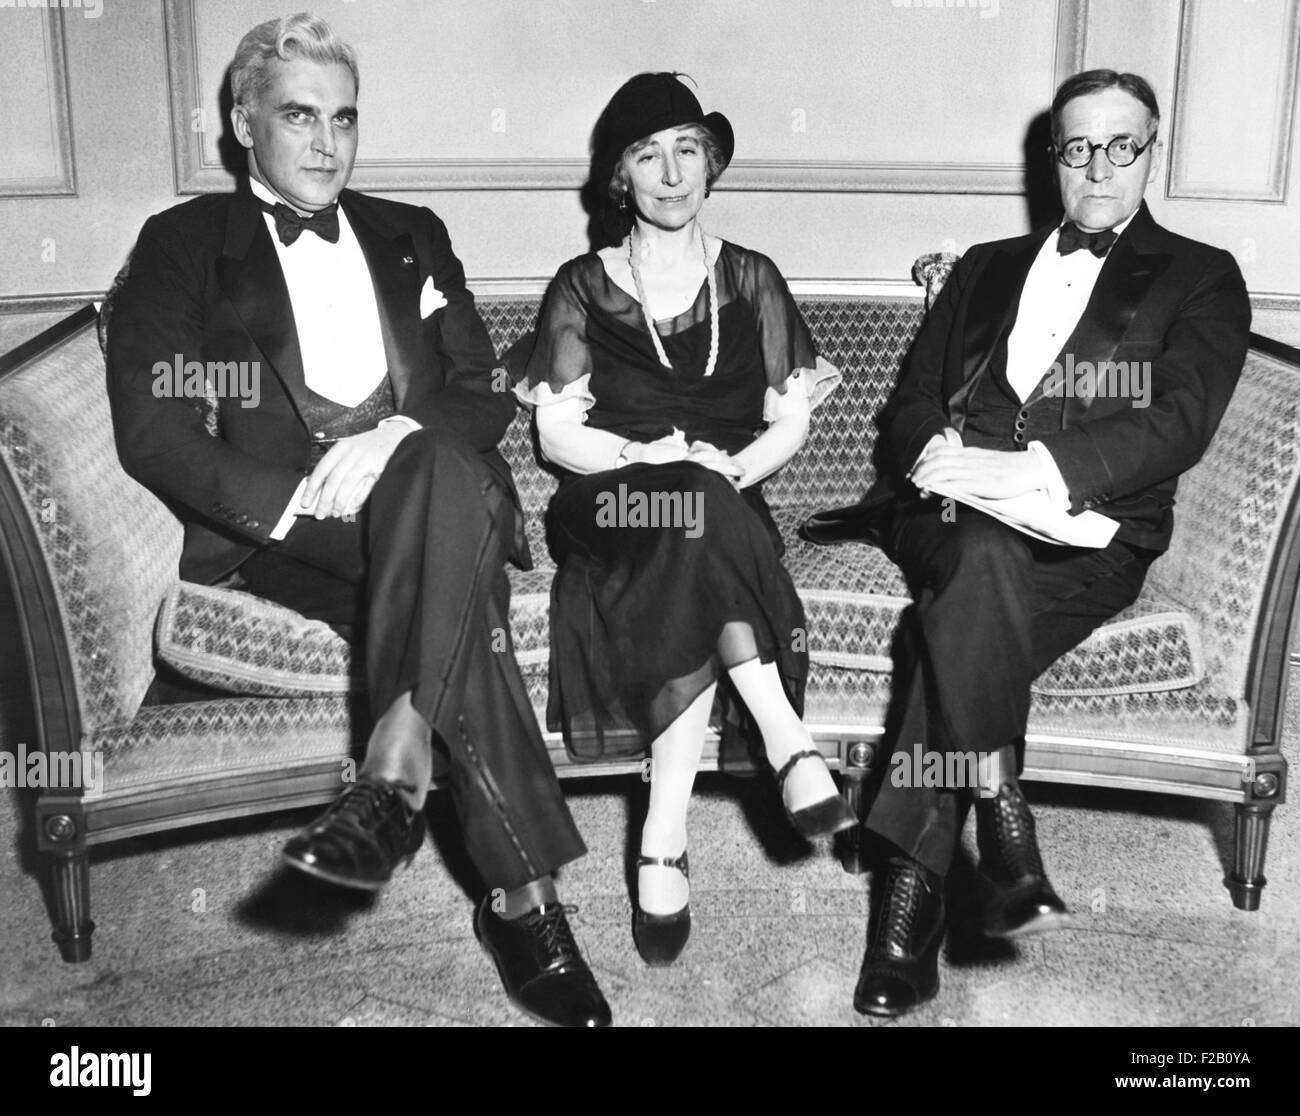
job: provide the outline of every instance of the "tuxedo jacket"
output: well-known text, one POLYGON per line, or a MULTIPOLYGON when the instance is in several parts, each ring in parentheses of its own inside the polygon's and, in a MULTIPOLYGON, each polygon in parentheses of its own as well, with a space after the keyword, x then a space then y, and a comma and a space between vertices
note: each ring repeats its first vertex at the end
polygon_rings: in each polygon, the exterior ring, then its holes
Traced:
MULTIPOLYGON (((1149 407, 1133 407, 1131 398, 1065 396, 1059 430, 1039 438, 1052 455, 1069 489, 1072 514, 1093 509, 1120 521, 1119 539, 1154 550, 1166 549, 1172 531, 1174 495, 1178 477, 1200 459, 1217 428, 1243 367, 1249 337, 1250 305, 1241 273, 1230 253, 1174 234, 1155 223, 1144 202, 1109 252, 1081 318, 1056 357, 1067 368, 1067 353, 1076 362, 1149 362, 1149 407)), ((1031 264, 1055 225, 1021 237, 973 246, 959 261, 931 309, 901 369, 899 383, 880 417, 880 478, 863 504, 881 506, 909 488, 903 479, 931 438, 949 425, 962 432, 966 417, 965 403, 981 378, 991 376, 991 359, 1015 323, 1021 294, 1031 264)))
MULTIPOLYGON (((253 550, 266 545, 310 463, 312 436, 302 416, 307 389, 288 288, 258 200, 243 180, 235 194, 201 196, 148 219, 139 236, 126 278, 115 296, 108 328, 108 386, 119 456, 127 473, 169 502, 186 526, 180 576, 207 584, 234 570, 253 550), (219 399, 220 437, 209 435, 196 399, 155 396, 153 366, 177 361, 258 362, 260 401, 249 408, 233 397, 219 399)), ((468 441, 513 492, 509 468, 495 449, 516 411, 512 395, 493 382, 495 352, 442 222, 430 210, 344 190, 339 199, 370 269, 397 413, 468 441), (429 279, 447 304, 421 319, 420 296, 429 279)))

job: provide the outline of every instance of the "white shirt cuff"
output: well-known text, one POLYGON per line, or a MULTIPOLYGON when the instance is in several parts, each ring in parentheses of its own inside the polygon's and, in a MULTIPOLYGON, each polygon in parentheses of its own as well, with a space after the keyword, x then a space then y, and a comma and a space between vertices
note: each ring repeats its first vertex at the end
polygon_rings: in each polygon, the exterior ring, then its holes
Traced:
POLYGON ((299 514, 303 514, 301 507, 301 500, 309 479, 304 477, 300 482, 292 497, 286 510, 270 534, 270 539, 274 541, 282 541, 285 537, 299 514))
POLYGON ((418 430, 422 429, 421 424, 408 416, 397 414, 381 419, 378 426, 391 422, 400 422, 406 425, 412 430, 418 430))
POLYGON ((1041 442, 1033 441, 1028 444, 1028 449, 1035 453, 1043 467, 1046 493, 1050 503, 1059 510, 1068 512, 1070 507, 1070 497, 1068 488, 1050 452, 1041 442))

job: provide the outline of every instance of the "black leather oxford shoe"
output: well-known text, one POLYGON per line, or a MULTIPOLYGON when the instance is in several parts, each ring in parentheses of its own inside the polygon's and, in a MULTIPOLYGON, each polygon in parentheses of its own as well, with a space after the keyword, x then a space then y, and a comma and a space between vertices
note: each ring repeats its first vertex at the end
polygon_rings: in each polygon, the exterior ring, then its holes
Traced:
POLYGON ((855 504, 812 514, 799 525, 798 533, 803 539, 816 545, 826 546, 858 542, 880 547, 888 522, 888 517, 893 501, 875 497, 855 504))
POLYGON ((938 959, 946 924, 941 881, 927 879, 927 872, 909 857, 893 856, 875 886, 867 936, 867 946, 854 998, 854 1007, 859 1013, 896 1018, 935 997, 939 991, 938 959))
POLYGON ((1061 929, 1068 924, 1068 910, 1047 879, 1036 839, 1034 819, 1018 785, 1003 782, 994 798, 976 800, 977 842, 980 853, 979 871, 990 885, 991 896, 984 907, 984 931, 989 937, 1010 938, 1061 929))
POLYGON ((505 920, 492 911, 489 897, 480 902, 475 918, 475 932, 494 960, 509 997, 523 1011, 547 1024, 570 1027, 605 1027, 611 1024, 611 1011, 575 941, 562 903, 545 903, 517 919, 505 920))
POLYGON ((423 843, 427 827, 423 813, 412 808, 394 783, 371 776, 361 776, 316 822, 286 842, 281 855, 283 862, 298 870, 337 885, 364 890, 379 890, 391 879, 395 867, 404 859, 408 864, 423 843))

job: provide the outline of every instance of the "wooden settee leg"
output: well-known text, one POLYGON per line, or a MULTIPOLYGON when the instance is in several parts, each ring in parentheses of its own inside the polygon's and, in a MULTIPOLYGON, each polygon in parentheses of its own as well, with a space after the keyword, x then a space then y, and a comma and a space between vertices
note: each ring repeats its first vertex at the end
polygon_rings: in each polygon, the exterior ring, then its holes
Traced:
POLYGON ((77 852, 47 854, 52 862, 54 917, 53 939, 58 946, 63 960, 70 963, 86 962, 91 958, 94 923, 90 918, 89 853, 83 849, 77 852))
MULTIPOLYGON (((869 743, 859 741, 848 745, 842 758, 840 770, 842 783, 842 794, 846 803, 860 820, 868 804, 865 799, 875 757, 875 748, 869 743)), ((839 833, 836 838, 836 851, 844 871, 855 874, 863 874, 869 870, 865 860, 861 826, 839 833)))
POLYGON ((1266 880, 1263 871, 1270 819, 1275 804, 1251 804, 1238 804, 1235 808, 1234 863, 1228 882, 1234 906, 1243 911, 1258 911, 1266 880))

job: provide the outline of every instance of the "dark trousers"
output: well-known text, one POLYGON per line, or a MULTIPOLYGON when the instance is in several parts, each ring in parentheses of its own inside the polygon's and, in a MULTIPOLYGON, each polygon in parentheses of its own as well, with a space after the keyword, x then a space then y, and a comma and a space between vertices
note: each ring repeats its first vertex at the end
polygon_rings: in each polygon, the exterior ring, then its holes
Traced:
POLYGON ((434 727, 435 777, 447 776, 470 857, 488 887, 517 888, 584 854, 586 849, 568 811, 514 657, 509 628, 509 584, 504 565, 516 544, 518 511, 505 484, 469 446, 448 433, 425 430, 406 436, 394 453, 358 521, 298 519, 283 542, 257 554, 241 569, 250 590, 346 631, 363 632, 370 705, 375 718, 409 690, 416 710, 434 727))
MULTIPOLYGON (((892 751, 915 755, 915 748, 968 757, 1015 747, 1017 775, 1022 764, 1032 682, 1044 669, 1136 598, 1155 553, 1114 541, 1102 549, 1069 548, 1035 540, 979 511, 959 504, 946 515, 942 501, 916 499, 900 503, 893 516, 885 550, 906 576, 915 604, 905 614, 895 678, 902 710, 892 751)), ((892 754, 865 825, 940 876, 949 869, 974 787, 926 786, 914 769, 910 779, 894 780, 892 754)))

